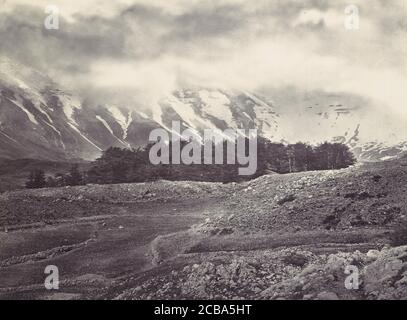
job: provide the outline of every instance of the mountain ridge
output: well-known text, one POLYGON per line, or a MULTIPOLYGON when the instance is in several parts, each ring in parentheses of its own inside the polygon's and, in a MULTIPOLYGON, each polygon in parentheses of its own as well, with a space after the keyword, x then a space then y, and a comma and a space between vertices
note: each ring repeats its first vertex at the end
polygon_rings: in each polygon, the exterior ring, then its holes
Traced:
MULTIPOLYGON (((257 94, 246 91, 200 88, 177 90, 163 98, 150 108, 125 107, 111 104, 101 105, 93 105, 80 97, 60 88, 48 77, 34 70, 3 59, 0 62, 0 157, 12 159, 25 158, 34 158, 52 160, 63 160, 79 158, 90 160, 97 158, 101 152, 111 146, 127 148, 134 148, 147 144, 150 131, 161 127, 171 132, 172 121, 180 121, 185 128, 191 128, 200 131, 207 129, 222 131, 229 128, 257 129, 260 135, 276 142, 296 142, 300 141, 318 143, 325 141, 341 142, 348 144, 359 158, 365 160, 384 160, 391 159, 407 151, 407 142, 389 143, 380 140, 360 141, 360 133, 362 129, 363 115, 358 114, 358 108, 345 105, 339 102, 329 104, 328 100, 320 105, 306 106, 293 113, 286 112, 268 99, 257 94), (300 123, 304 125, 303 132, 297 130, 300 123)), ((303 105, 311 102, 306 100, 303 105)))

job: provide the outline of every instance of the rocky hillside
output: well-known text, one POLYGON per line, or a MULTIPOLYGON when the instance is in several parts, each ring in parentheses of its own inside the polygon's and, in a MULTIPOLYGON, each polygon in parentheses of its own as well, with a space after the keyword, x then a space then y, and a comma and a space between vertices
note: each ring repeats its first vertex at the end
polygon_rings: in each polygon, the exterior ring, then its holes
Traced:
POLYGON ((132 288, 124 290, 116 299, 229 299, 237 300, 242 299, 272 300, 277 299, 324 300, 348 300, 359 299, 402 300, 407 299, 407 246, 393 248, 384 247, 380 250, 372 250, 363 253, 359 251, 325 254, 320 254, 301 248, 296 248, 215 254, 197 257, 189 257, 197 262, 165 274, 156 275, 132 288), (344 271, 350 265, 359 267, 359 287, 354 290, 345 288, 345 281, 347 276, 344 271))
POLYGON ((379 163, 368 163, 341 170, 314 172, 296 173, 288 175, 267 175, 242 185, 240 190, 232 194, 225 205, 232 214, 228 215, 223 214, 208 221, 203 227, 232 227, 240 231, 259 231, 274 232, 283 230, 289 232, 312 229, 339 230, 344 230, 362 227, 383 227, 387 225, 398 225, 401 219, 407 218, 407 209, 406 205, 407 191, 405 184, 407 180, 407 159, 402 160, 379 163))
POLYGON ((121 294, 114 296, 118 299, 282 299, 327 300, 350 299, 407 299, 407 246, 394 247, 394 231, 405 225, 402 243, 407 244, 405 233, 407 226, 405 184, 407 172, 407 161, 362 166, 335 172, 296 174, 285 176, 267 176, 237 187, 231 198, 226 200, 226 208, 223 212, 207 218, 205 223, 195 226, 194 232, 171 235, 157 240, 153 245, 158 265, 156 269, 139 277, 133 277, 120 287, 121 294), (350 266, 356 267, 358 274, 358 287, 350 290, 345 284, 348 275, 345 271, 350 266), (180 254, 175 258, 169 258, 167 253, 177 247, 180 254))
POLYGON ((249 182, 228 184, 160 181, 140 184, 100 185, 6 192, 0 195, 0 297, 48 297, 49 293, 44 291, 42 284, 43 265, 52 263, 62 266, 66 272, 60 297, 126 299, 194 298, 207 299, 405 299, 407 270, 405 229, 407 225, 406 214, 406 199, 407 159, 365 164, 338 171, 308 172, 284 175, 268 175, 249 182), (359 268, 359 288, 354 290, 345 289, 346 267, 350 265, 359 268), (22 274, 17 279, 13 274, 22 274))

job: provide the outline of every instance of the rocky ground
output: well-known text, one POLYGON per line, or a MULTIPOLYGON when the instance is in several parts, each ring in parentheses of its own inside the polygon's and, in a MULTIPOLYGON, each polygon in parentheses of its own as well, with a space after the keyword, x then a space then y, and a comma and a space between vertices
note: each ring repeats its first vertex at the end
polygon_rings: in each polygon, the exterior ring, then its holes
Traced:
POLYGON ((264 176, 246 183, 222 184, 160 181, 153 183, 73 187, 0 193, 0 227, 5 230, 0 233, 0 298, 127 299, 407 299, 407 248, 406 231, 407 199, 407 159, 395 161, 365 164, 342 170, 264 176), (43 266, 52 263, 63 265, 66 277, 62 291, 50 296, 41 286, 43 266), (346 288, 345 283, 350 275, 347 268, 357 268, 358 282, 357 288, 346 288))
POLYGON ((393 248, 385 247, 381 250, 369 250, 366 254, 357 250, 353 252, 340 252, 333 254, 318 254, 299 248, 288 248, 273 251, 269 250, 246 253, 237 252, 226 254, 222 252, 223 257, 211 255, 204 258, 202 262, 190 264, 162 275, 151 277, 139 285, 126 290, 114 298, 119 299, 254 299, 268 300, 273 299, 337 300, 342 299, 407 299, 407 246, 393 248), (357 268, 359 277, 355 287, 347 288, 346 281, 349 274, 344 273, 350 265, 357 268))
POLYGON ((160 181, 158 182, 131 184, 105 185, 90 185, 75 187, 51 188, 5 192, 0 194, 0 227, 11 229, 14 225, 18 228, 23 224, 43 223, 50 224, 65 219, 100 216, 125 211, 135 212, 141 208, 160 206, 170 203, 186 203, 190 201, 199 201, 203 202, 224 197, 232 187, 216 183, 194 182, 178 182, 160 181))
POLYGON ((397 225, 407 217, 407 160, 396 162, 368 164, 342 170, 317 172, 299 173, 287 175, 270 175, 261 177, 244 185, 233 193, 226 203, 229 215, 219 215, 204 224, 201 228, 231 228, 236 231, 247 232, 293 232, 301 230, 314 230, 318 229, 333 230, 350 230, 356 228, 371 228, 397 225))

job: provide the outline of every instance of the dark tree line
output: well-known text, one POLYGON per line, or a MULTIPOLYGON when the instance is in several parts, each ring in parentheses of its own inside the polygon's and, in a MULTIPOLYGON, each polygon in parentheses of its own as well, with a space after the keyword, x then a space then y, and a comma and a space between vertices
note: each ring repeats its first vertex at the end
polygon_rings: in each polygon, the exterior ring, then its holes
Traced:
POLYGON ((42 188, 46 186, 46 180, 45 173, 43 170, 37 169, 30 172, 28 179, 26 182, 26 188, 31 188, 29 189, 38 188, 42 188))
POLYGON ((46 177, 44 170, 37 169, 30 172, 28 179, 26 183, 26 188, 34 189, 38 188, 51 187, 74 186, 86 184, 86 177, 85 173, 80 172, 78 164, 75 164, 71 166, 69 173, 66 174, 62 173, 58 173, 53 176, 46 177))
MULTIPOLYGON (((163 164, 153 165, 150 161, 149 154, 153 144, 140 148, 131 150, 112 147, 103 152, 102 156, 93 162, 89 170, 84 173, 80 172, 77 165, 73 166, 68 174, 58 174, 54 177, 45 178, 45 174, 39 170, 31 173, 26 188, 40 188, 45 186, 54 187, 70 185, 80 185, 88 183, 103 184, 126 183, 152 181, 161 179, 170 180, 182 180, 220 182, 237 182, 252 179, 271 172, 282 173, 280 174, 313 170, 328 170, 345 168, 355 163, 355 158, 347 146, 343 144, 326 142, 316 146, 303 143, 289 144, 275 143, 263 138, 257 138, 257 170, 255 174, 250 176, 239 175, 238 171, 240 164, 227 164, 227 153, 224 152, 223 164, 216 164, 213 158, 210 164, 204 164, 204 151, 205 146, 201 146, 202 164, 163 164)), ((225 151, 228 143, 223 142, 225 151)), ((172 163, 172 154, 170 153, 170 163, 172 163)), ((188 144, 184 140, 182 146, 188 144)), ((215 149, 215 145, 211 144, 211 148, 215 149)))

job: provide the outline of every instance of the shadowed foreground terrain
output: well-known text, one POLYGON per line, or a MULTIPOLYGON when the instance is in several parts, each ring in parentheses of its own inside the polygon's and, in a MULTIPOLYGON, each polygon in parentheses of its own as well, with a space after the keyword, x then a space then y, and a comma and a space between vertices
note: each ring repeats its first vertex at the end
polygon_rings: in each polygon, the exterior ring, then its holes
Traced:
POLYGON ((229 184, 161 181, 152 183, 73 187, 6 192, 0 195, 0 298, 69 299, 268 299, 398 299, 407 298, 407 247, 399 246, 407 243, 394 243, 394 230, 406 223, 407 199, 407 159, 380 163, 369 163, 342 170, 264 176, 250 182, 229 184), (60 276, 60 290, 49 291, 44 288, 44 270, 47 265, 58 265, 60 276), (359 289, 351 290, 345 289, 345 270, 349 265, 356 266, 360 274, 359 289))

